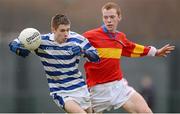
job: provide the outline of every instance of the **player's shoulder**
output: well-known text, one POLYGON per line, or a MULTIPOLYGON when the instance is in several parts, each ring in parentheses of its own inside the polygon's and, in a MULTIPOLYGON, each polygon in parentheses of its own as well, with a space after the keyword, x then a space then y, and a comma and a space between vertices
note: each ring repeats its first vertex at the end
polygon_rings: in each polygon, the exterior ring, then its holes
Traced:
POLYGON ((119 36, 124 37, 126 37, 126 34, 120 31, 115 31, 117 32, 119 36))
POLYGON ((98 35, 99 35, 103 33, 101 29, 102 28, 94 28, 96 29, 92 29, 87 31, 83 33, 83 36, 89 39, 98 35))
POLYGON ((46 34, 41 34, 41 39, 44 40, 50 40, 53 34, 52 33, 48 33, 46 34))
POLYGON ((69 34, 71 36, 76 36, 80 35, 80 34, 74 31, 70 31, 69 34))
POLYGON ((92 29, 84 32, 83 34, 89 34, 96 33, 101 31, 100 28, 94 28, 96 29, 92 29))
POLYGON ((69 38, 68 36, 67 42, 71 42, 82 43, 85 39, 85 37, 78 33, 73 31, 70 31, 69 34, 69 38))
POLYGON ((85 39, 83 38, 85 37, 80 34, 76 32, 72 31, 70 31, 69 34, 69 38, 74 38, 81 39, 85 39))

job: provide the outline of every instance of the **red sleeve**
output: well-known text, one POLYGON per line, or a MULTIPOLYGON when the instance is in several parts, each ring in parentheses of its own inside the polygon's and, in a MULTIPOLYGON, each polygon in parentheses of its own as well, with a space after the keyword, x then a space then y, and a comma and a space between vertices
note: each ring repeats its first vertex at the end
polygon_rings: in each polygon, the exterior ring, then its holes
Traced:
POLYGON ((122 52, 122 56, 131 57, 139 57, 146 56, 148 53, 150 49, 150 47, 141 45, 138 44, 128 40, 124 34, 123 41, 125 45, 123 48, 122 52))

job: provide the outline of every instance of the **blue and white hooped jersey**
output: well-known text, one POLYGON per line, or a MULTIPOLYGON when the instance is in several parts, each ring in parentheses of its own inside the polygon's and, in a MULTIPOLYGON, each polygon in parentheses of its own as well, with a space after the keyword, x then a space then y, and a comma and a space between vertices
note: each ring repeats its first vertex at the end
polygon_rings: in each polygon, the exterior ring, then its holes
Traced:
POLYGON ((71 46, 78 45, 84 50, 94 50, 95 53, 97 53, 96 49, 90 45, 89 41, 85 38, 83 36, 71 31, 69 34, 69 38, 67 39, 65 43, 60 44, 54 41, 54 34, 50 33, 48 34, 42 35, 42 42, 37 51, 36 52, 36 53, 40 58, 45 70, 49 86, 51 94, 57 92, 68 92, 77 90, 82 87, 85 87, 86 85, 81 73, 78 69, 78 65, 80 60, 80 56, 77 56, 70 54, 69 50, 68 50, 71 46))

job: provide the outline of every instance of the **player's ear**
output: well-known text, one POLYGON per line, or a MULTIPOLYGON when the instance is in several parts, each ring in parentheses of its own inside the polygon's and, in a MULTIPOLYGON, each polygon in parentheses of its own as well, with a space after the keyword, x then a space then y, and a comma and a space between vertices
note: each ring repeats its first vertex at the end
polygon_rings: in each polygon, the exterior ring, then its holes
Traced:
POLYGON ((120 15, 118 17, 120 22, 122 20, 122 16, 120 15))
POLYGON ((55 28, 51 27, 51 32, 54 33, 55 32, 55 28))

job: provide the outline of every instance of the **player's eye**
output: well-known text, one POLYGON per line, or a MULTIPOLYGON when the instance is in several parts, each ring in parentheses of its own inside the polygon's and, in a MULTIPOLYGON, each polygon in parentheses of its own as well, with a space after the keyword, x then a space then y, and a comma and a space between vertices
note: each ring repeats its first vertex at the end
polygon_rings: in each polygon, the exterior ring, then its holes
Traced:
POLYGON ((65 29, 61 29, 60 32, 65 32, 65 29))
POLYGON ((69 29, 61 29, 60 32, 69 32, 71 30, 69 29))
POLYGON ((113 15, 109 17, 112 19, 114 19, 116 17, 113 15))
POLYGON ((71 31, 69 30, 71 29, 67 29, 67 32, 71 31))
POLYGON ((104 19, 108 19, 108 16, 104 16, 104 19))

